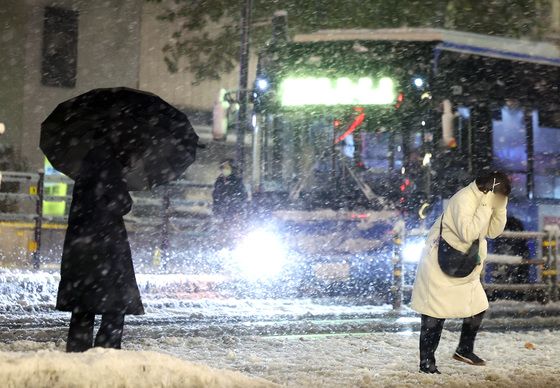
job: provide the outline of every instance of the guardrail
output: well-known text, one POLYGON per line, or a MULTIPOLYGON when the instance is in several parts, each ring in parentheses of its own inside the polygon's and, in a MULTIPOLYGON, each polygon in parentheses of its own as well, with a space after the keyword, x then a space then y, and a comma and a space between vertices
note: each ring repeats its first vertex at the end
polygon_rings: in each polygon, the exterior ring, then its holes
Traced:
MULTIPOLYGON (((67 216, 53 216, 45 215, 43 206, 45 201, 64 202, 68 205, 71 201, 71 195, 45 195, 45 185, 53 183, 61 183, 73 185, 74 181, 64 176, 58 175, 46 175, 42 170, 35 173, 8 171, 0 171, 0 191, 5 183, 16 183, 20 185, 18 192, 0 192, 0 200, 13 200, 19 205, 26 202, 34 205, 34 212, 0 212, 0 222, 13 222, 32 223, 33 233, 33 240, 29 242, 28 249, 32 256, 33 268, 39 268, 41 261, 41 243, 42 233, 45 224, 51 229, 65 229, 67 222, 67 216), (26 192, 21 192, 21 185, 25 187, 26 192)), ((169 222, 173 213, 185 213, 189 208, 198 207, 210 209, 212 204, 208 201, 171 198, 169 187, 181 188, 210 189, 214 186, 183 180, 177 180, 169 184, 167 189, 163 190, 162 198, 149 198, 131 193, 135 205, 134 209, 150 207, 159 207, 161 211, 161 217, 139 217, 129 214, 125 218, 126 223, 142 226, 150 225, 161 228, 162 235, 161 252, 165 255, 169 239, 169 222)))
MULTIPOLYGON (((485 261, 485 265, 489 264, 526 265, 535 265, 541 268, 539 275, 540 279, 535 283, 516 284, 512 283, 489 283, 483 282, 483 286, 487 292, 501 291, 541 292, 542 296, 542 302, 557 301, 560 299, 558 284, 558 251, 560 232, 560 226, 556 225, 548 225, 544 227, 542 232, 534 231, 505 231, 499 236, 504 238, 528 240, 537 240, 538 244, 541 248, 539 251, 541 257, 536 259, 528 259, 521 256, 496 254, 489 253, 485 261)), ((427 231, 415 229, 407 233, 407 236, 422 237, 426 236, 427 231)), ((410 291, 413 286, 405 286, 406 290, 410 291)))
POLYGON ((558 287, 558 240, 559 236, 558 229, 558 225, 546 225, 543 232, 520 232, 506 231, 500 236, 507 238, 528 240, 532 239, 537 240, 539 245, 542 249, 541 259, 527 259, 520 256, 489 254, 487 261, 488 263, 518 265, 536 265, 540 266, 540 281, 536 283, 526 284, 493 284, 486 283, 484 286, 487 291, 536 291, 542 294, 542 302, 555 301, 559 300, 558 287))

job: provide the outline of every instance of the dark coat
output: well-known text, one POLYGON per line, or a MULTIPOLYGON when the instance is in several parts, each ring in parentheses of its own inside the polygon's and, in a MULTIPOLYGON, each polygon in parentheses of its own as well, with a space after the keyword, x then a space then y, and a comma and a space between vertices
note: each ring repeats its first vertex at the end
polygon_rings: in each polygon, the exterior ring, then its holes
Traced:
POLYGON ((220 175, 216 181, 213 193, 213 213, 218 216, 227 217, 242 214, 247 200, 247 194, 242 179, 233 174, 227 177, 220 175))
POLYGON ((115 161, 107 161, 106 155, 101 154, 90 158, 82 168, 81 178, 76 180, 72 200, 62 258, 61 275, 56 308, 63 311, 88 311, 96 314, 113 313, 134 314, 138 315, 144 313, 143 307, 135 276, 130 248, 123 218, 132 208, 132 200, 122 178, 120 166, 115 161))

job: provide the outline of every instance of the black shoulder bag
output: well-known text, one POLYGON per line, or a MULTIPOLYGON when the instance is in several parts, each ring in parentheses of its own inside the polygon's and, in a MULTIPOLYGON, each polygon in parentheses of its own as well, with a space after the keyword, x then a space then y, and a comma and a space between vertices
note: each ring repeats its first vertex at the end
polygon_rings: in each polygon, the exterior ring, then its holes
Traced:
POLYGON ((478 264, 478 260, 479 240, 474 241, 466 254, 454 248, 446 242, 442 235, 443 214, 442 216, 440 225, 438 254, 438 263, 443 272, 449 276, 460 278, 465 277, 472 273, 478 264))

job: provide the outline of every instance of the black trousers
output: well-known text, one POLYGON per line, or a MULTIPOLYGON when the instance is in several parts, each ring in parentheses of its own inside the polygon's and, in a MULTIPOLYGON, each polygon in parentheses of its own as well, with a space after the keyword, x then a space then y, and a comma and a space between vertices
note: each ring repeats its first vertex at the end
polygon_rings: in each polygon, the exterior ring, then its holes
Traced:
MULTIPOLYGON (((435 353, 439 344, 445 320, 432 317, 426 315, 422 315, 421 320, 420 347, 420 362, 421 366, 435 365, 435 353)), ((474 349, 474 343, 485 312, 483 312, 472 317, 466 318, 463 321, 460 340, 457 352, 464 354, 472 353, 474 349)))
POLYGON ((120 349, 121 345, 124 323, 124 314, 117 313, 105 314, 102 315, 102 321, 94 342, 93 337, 95 314, 87 312, 73 312, 71 318, 67 343, 67 352, 82 352, 86 351, 94 346, 108 348, 120 349))

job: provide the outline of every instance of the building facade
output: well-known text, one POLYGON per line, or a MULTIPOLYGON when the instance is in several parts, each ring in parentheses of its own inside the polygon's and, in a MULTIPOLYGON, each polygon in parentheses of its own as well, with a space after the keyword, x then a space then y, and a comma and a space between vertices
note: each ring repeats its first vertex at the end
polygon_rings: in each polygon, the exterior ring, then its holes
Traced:
POLYGON ((3 0, 0 6, 0 97, 0 121, 6 125, 6 132, 0 139, 4 153, 14 159, 5 161, 3 168, 37 169, 43 165, 44 158, 39 148, 40 124, 58 103, 94 88, 116 86, 139 87, 140 37, 140 28, 142 0, 108 0, 102 2, 83 0, 3 0))

